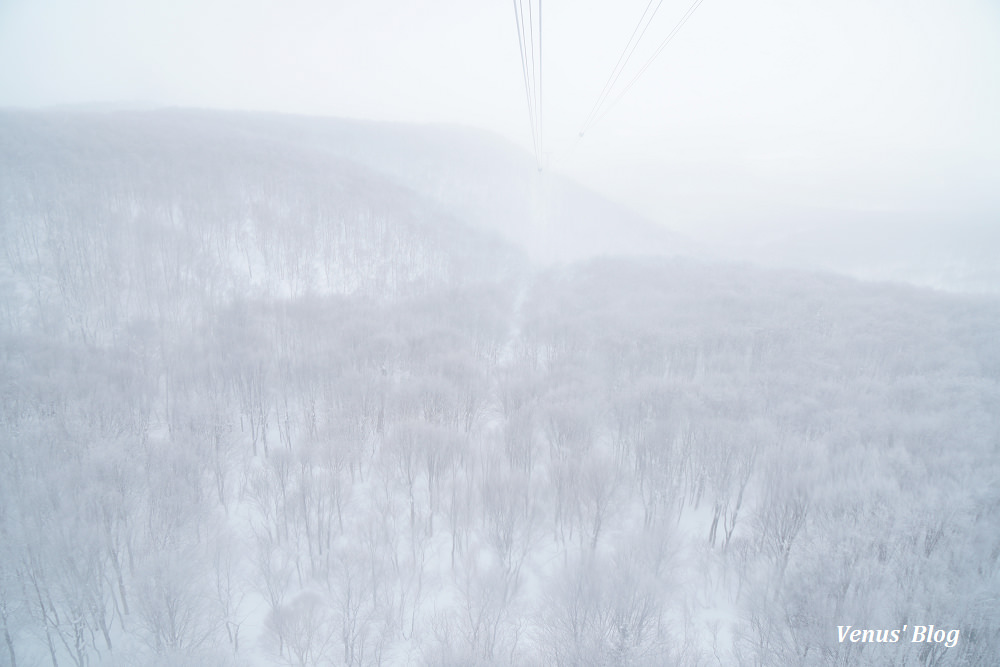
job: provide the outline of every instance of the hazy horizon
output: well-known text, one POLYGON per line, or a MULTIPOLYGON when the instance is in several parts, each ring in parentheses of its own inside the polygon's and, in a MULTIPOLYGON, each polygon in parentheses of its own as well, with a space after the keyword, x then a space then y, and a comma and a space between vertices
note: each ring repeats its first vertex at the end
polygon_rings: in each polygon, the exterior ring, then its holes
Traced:
MULTIPOLYGON (((807 7, 781 0, 742 6, 730 0, 705 2, 629 91, 581 140, 577 135, 647 3, 549 2, 544 3, 544 133, 547 168, 574 178, 659 223, 696 238, 744 241, 781 230, 810 229, 810 209, 841 210, 849 223, 859 212, 890 211, 968 228, 991 224, 1000 214, 1000 58, 1000 9, 984 0, 949 3, 821 3, 807 7)), ((159 8, 105 0, 82 7, 61 0, 8 2, 0 6, 0 60, 10 65, 0 72, 0 105, 31 108, 85 104, 125 104, 277 112, 402 122, 456 123, 495 132, 531 152, 531 137, 513 13, 507 4, 378 2, 357 6, 303 2, 287 5, 182 2, 159 8)), ((646 32, 621 81, 629 80, 690 5, 665 2, 646 32)))

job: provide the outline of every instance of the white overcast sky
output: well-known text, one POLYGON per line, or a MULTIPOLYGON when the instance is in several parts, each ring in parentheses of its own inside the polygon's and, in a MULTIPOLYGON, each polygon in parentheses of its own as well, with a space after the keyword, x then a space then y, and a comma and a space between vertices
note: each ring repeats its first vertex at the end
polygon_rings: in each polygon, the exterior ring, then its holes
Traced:
MULTIPOLYGON (((997 216, 1000 207, 1000 2, 987 0, 707 0, 626 97, 578 143, 576 134, 648 0, 544 0, 545 134, 553 169, 570 173, 658 219, 681 228, 756 211, 751 217, 793 215, 797 206, 862 210, 961 209, 997 216)), ((491 129, 529 148, 530 138, 512 5, 508 0, 172 0, 0 0, 0 106, 28 107, 107 102, 274 111, 406 121, 454 122, 491 129)), ((640 64, 689 6, 689 0, 665 0, 635 59, 640 64)))

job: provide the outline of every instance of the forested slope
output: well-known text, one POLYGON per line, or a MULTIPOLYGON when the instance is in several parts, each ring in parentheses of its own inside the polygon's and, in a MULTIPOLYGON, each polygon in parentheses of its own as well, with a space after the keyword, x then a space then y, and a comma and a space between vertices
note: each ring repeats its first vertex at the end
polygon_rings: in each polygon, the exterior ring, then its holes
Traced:
POLYGON ((993 665, 1000 654, 1000 302, 812 274, 663 258, 603 258, 544 268, 437 198, 330 151, 168 123, 159 135, 104 116, 5 115, 0 121, 0 579, 1 664, 40 665, 590 664, 595 665, 993 665), (895 644, 839 642, 838 627, 898 629, 910 627, 895 644), (910 642, 915 624, 961 631, 955 645, 910 642))

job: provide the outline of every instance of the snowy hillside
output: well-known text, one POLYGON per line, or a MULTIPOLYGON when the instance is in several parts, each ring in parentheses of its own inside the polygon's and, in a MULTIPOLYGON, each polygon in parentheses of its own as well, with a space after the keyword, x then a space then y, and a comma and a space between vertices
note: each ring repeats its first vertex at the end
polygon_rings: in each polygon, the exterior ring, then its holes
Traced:
POLYGON ((530 159, 476 131, 317 119, 173 111, 100 114, 0 113, 0 665, 172 665, 990 665, 1000 654, 1000 301, 788 270, 780 271, 674 257, 685 243, 575 185, 551 177, 540 194, 530 159), (886 641, 853 641, 838 628, 869 630, 886 641), (915 643, 915 627, 944 630, 915 643))

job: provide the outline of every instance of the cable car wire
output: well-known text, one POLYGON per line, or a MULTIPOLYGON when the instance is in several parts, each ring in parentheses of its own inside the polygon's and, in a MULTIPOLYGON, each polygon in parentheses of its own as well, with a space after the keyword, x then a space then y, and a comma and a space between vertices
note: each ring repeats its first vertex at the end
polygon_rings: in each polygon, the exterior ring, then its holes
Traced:
POLYGON ((590 125, 592 126, 603 119, 620 101, 672 40, 705 0, 695 0, 694 2, 654 52, 618 95, 590 125))
POLYGON ((650 9, 656 0, 649 0, 647 5, 617 61, 581 128, 579 132, 580 137, 586 132, 595 116, 606 101, 631 58, 656 14, 664 2, 660 0, 650 15, 650 9))
POLYGON ((524 33, 522 25, 522 15, 518 0, 513 0, 513 4, 518 37, 520 60, 521 58, 522 73, 528 110, 529 121, 529 125, 531 129, 533 150, 535 150, 537 160, 537 142, 535 134, 535 124, 534 109, 530 79, 528 72, 525 45, 524 33))
POLYGON ((539 48, 538 53, 538 111, 539 163, 539 170, 543 166, 544 156, 543 111, 543 100, 542 95, 543 91, 542 78, 542 0, 538 0, 538 44, 539 48))
POLYGON ((528 0, 528 14, 526 18, 522 0, 513 0, 524 83, 533 148, 538 168, 542 169, 543 155, 542 122, 541 59, 542 34, 541 27, 542 1, 538 0, 538 55, 536 60, 535 45, 534 10, 531 0, 528 0))
POLYGON ((536 137, 538 142, 536 159, 540 170, 543 161, 541 122, 542 117, 541 98, 541 0, 539 0, 538 55, 537 63, 535 57, 535 42, 534 11, 532 5, 532 0, 528 0, 528 35, 531 48, 531 69, 533 88, 535 95, 535 121, 537 125, 536 137))

